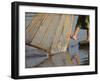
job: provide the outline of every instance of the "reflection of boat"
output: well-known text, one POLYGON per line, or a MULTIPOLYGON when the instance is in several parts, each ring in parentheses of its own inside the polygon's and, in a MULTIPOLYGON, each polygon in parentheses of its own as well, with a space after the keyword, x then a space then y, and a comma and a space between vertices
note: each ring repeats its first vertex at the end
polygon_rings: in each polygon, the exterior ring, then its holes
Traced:
POLYGON ((34 14, 32 21, 28 26, 26 29, 26 36, 25 34, 26 38, 25 36, 26 39, 25 40, 26 44, 40 49, 45 51, 50 54, 53 53, 61 52, 65 52, 67 47, 68 47, 69 42, 70 38, 71 30, 72 30, 72 26, 74 22, 73 19, 75 19, 75 16, 71 15, 54 14, 36 14, 35 16, 34 14))

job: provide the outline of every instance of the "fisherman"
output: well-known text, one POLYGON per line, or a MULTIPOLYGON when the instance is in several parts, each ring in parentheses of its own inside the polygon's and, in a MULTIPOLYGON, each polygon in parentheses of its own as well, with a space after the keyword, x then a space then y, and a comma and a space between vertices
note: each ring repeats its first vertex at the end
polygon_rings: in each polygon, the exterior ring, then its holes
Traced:
MULTIPOLYGON (((75 40, 77 40, 79 38, 77 37, 80 30, 81 29, 87 29, 87 37, 86 41, 89 42, 89 24, 90 26, 89 20, 89 16, 85 15, 79 15, 78 19, 75 30, 73 35, 71 35, 71 38, 75 40)), ((73 54, 71 58, 72 62, 72 63, 78 65, 76 64, 80 64, 79 56, 78 52, 79 53, 78 51, 75 55, 75 53, 70 53, 73 54)), ((77 49, 75 48, 80 49, 77 47, 73 48, 71 48, 71 50, 73 49, 77 49)))
POLYGON ((77 36, 80 30, 80 28, 85 29, 87 29, 87 39, 85 40, 89 41, 89 27, 90 23, 89 16, 85 15, 79 15, 77 24, 73 35, 71 35, 71 38, 75 40, 77 40, 77 36))

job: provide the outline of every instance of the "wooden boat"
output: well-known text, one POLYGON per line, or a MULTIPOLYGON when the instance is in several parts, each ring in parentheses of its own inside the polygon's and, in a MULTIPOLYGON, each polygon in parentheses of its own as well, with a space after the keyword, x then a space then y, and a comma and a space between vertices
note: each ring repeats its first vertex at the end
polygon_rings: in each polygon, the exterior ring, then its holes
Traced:
POLYGON ((30 45, 29 46, 35 47, 44 51, 48 53, 49 55, 55 53, 61 52, 65 52, 68 46, 70 40, 71 30, 72 32, 72 27, 75 21, 74 20, 76 17, 74 15, 64 14, 55 14, 47 13, 43 13, 41 14, 35 14, 32 19, 32 21, 28 26, 25 31, 25 41, 26 45, 30 45))

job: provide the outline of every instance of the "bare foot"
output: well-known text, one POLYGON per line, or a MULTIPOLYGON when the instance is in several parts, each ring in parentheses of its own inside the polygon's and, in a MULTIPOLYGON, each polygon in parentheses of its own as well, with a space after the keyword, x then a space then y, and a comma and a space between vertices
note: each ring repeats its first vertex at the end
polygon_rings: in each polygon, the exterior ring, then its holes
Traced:
POLYGON ((73 35, 71 35, 71 38, 75 40, 77 40, 77 36, 73 35))

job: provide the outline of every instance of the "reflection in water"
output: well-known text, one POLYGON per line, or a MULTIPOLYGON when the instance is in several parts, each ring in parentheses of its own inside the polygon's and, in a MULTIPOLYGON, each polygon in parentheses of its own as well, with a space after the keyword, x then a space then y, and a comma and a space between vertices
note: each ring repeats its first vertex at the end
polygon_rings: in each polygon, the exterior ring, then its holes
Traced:
POLYGON ((28 57, 26 54, 26 63, 25 61, 26 65, 26 68, 37 67, 52 67, 65 66, 69 66, 84 65, 89 65, 89 52, 87 48, 87 46, 85 46, 85 48, 78 49, 80 48, 79 46, 79 42, 77 41, 73 41, 72 38, 69 46, 69 47, 66 52, 63 52, 54 54, 50 57, 48 57, 48 54, 44 52, 35 48, 33 50, 33 46, 32 48, 28 46, 26 46, 27 52, 25 53, 28 53, 28 57), (30 51, 30 55, 28 51, 28 49, 30 51), (42 55, 41 53, 42 52, 42 55))
POLYGON ((89 64, 88 60, 89 62, 89 49, 88 48, 90 47, 86 46, 84 46, 81 50, 81 46, 79 45, 79 41, 76 41, 71 39, 70 45, 69 46, 68 51, 71 57, 71 60, 75 63, 73 64, 80 65, 88 65, 89 64))
POLYGON ((77 41, 71 39, 69 46, 68 51, 71 57, 71 59, 73 63, 74 64, 79 65, 80 63, 80 57, 79 50, 79 46, 77 41))

